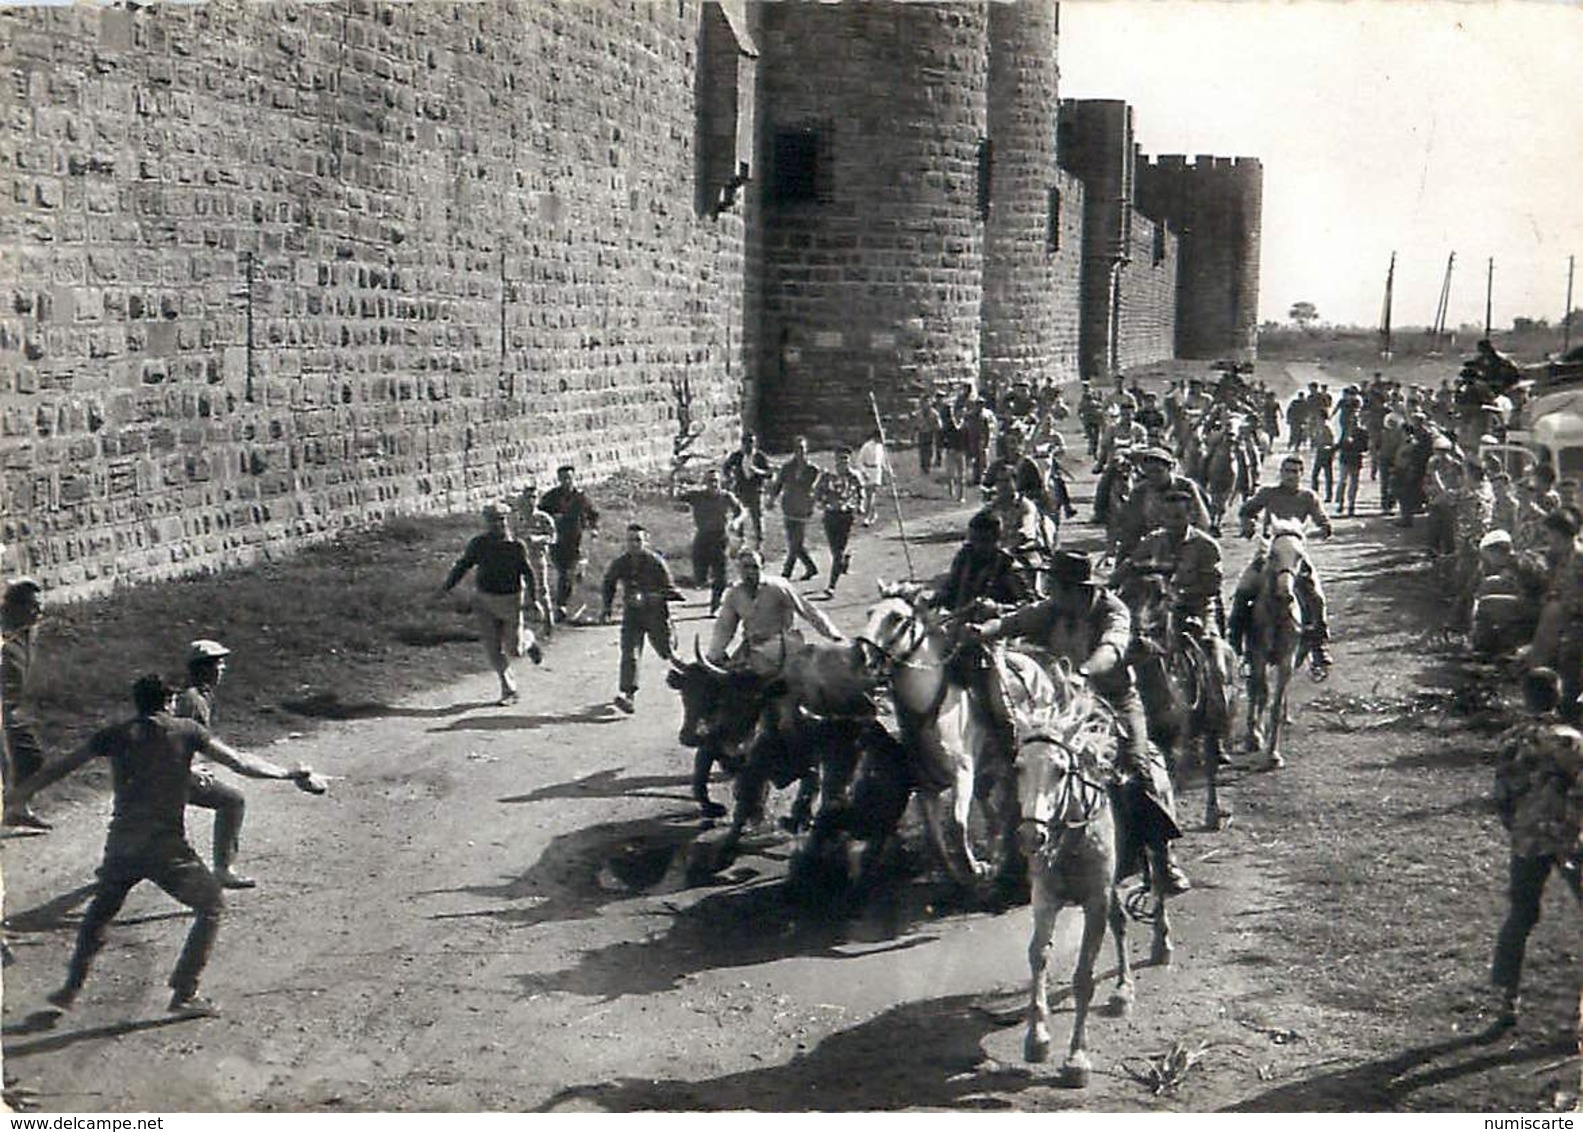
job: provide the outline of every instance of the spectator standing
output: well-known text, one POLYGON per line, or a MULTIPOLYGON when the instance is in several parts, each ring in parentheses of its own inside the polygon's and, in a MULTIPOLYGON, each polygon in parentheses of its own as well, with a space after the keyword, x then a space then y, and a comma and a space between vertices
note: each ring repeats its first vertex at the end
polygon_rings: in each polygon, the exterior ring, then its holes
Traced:
POLYGON ((598 537, 599 512, 589 497, 576 482, 576 469, 570 464, 557 467, 557 485, 540 499, 540 508, 552 517, 556 526, 556 538, 550 549, 550 557, 557 574, 554 598, 556 619, 564 620, 567 616, 567 607, 585 568, 586 560, 583 551, 583 536, 598 537))
MULTIPOLYGON (((863 487, 862 513, 864 526, 872 526, 877 518, 877 502, 882 488, 894 475, 884 443, 882 433, 876 429, 870 433, 858 451, 856 457, 856 470, 863 487)), ((834 578, 830 587, 834 589, 834 578)))
POLYGON ((948 497, 959 502, 965 500, 966 468, 966 458, 964 432, 955 407, 947 402, 940 409, 941 423, 938 448, 944 469, 948 497))
POLYGON ((709 586, 711 592, 710 613, 715 615, 726 586, 726 556, 731 524, 739 521, 745 509, 733 493, 721 489, 719 472, 710 468, 705 474, 703 487, 682 493, 680 497, 684 505, 690 508, 695 529, 692 545, 693 583, 695 587, 709 586))
POLYGON ((766 457, 758 447, 756 434, 746 431, 741 438, 739 449, 728 456, 723 467, 723 486, 741 502, 752 522, 755 545, 761 547, 763 540, 762 499, 764 488, 774 473, 766 457))
POLYGON ((792 457, 777 471, 769 486, 768 499, 772 504, 779 498, 787 543, 786 558, 782 573, 783 577, 790 578, 794 564, 801 562, 805 571, 799 580, 807 581, 818 575, 818 567, 806 549, 807 527, 815 507, 814 492, 822 470, 808 460, 808 443, 806 437, 798 436, 794 438, 792 457))
POLYGON ((1370 437, 1360 423, 1343 431, 1337 444, 1335 456, 1339 471, 1339 478, 1334 495, 1335 515, 1356 517, 1356 498, 1360 486, 1362 469, 1368 455, 1370 444, 1370 437))
POLYGON ((1310 489, 1317 492, 1321 475, 1325 481, 1324 502, 1332 502, 1334 497, 1334 461, 1337 443, 1336 433, 1327 416, 1319 416, 1316 412, 1309 426, 1314 449, 1314 461, 1311 473, 1310 489))
POLYGON ((829 583, 824 592, 825 598, 833 597, 840 577, 850 570, 850 555, 847 548, 856 515, 865 502, 868 489, 860 476, 851 467, 851 449, 843 445, 837 449, 835 470, 821 474, 815 489, 816 502, 822 509, 822 521, 831 556, 829 583))
POLYGON ((647 531, 640 523, 628 525, 624 552, 611 562, 604 576, 602 592, 602 621, 609 622, 618 585, 623 591, 623 611, 620 630, 619 690, 613 701, 618 709, 629 714, 635 711, 635 696, 638 689, 638 663, 646 639, 660 656, 668 660, 673 656, 674 632, 669 611, 669 602, 679 597, 665 561, 649 547, 647 531))
MULTIPOLYGON (((194 761, 190 777, 187 805, 214 811, 213 844, 214 877, 223 888, 244 889, 256 887, 254 879, 235 872, 233 866, 239 851, 239 839, 245 813, 245 799, 241 791, 218 779, 213 767, 201 761, 194 761)), ((213 727, 214 694, 226 671, 230 650, 215 640, 199 639, 190 643, 186 660, 187 684, 175 699, 172 714, 177 718, 192 719, 209 729, 213 727)))
POLYGON ((940 419, 939 412, 926 396, 920 396, 914 416, 914 430, 917 447, 920 471, 923 476, 928 476, 934 465, 940 430, 940 419))
POLYGON ((528 484, 523 489, 516 504, 515 527, 527 547, 529 561, 533 577, 531 594, 527 603, 533 610, 543 633, 548 639, 553 633, 555 615, 549 587, 550 549, 556 540, 556 524, 553 518, 539 507, 539 490, 536 484, 528 484))
POLYGON ((1303 391, 1299 390, 1288 405, 1286 415, 1289 437, 1288 452, 1296 452, 1300 450, 1304 439, 1306 418, 1308 414, 1307 400, 1303 391))
POLYGON ((486 531, 470 540, 440 589, 440 597, 450 592, 469 571, 476 569, 472 610, 480 628, 486 654, 499 680, 501 692, 499 703, 504 706, 518 701, 518 686, 511 667, 512 658, 526 655, 536 664, 542 663, 542 652, 532 632, 523 624, 524 594, 533 583, 527 545, 512 535, 509 526, 510 506, 496 502, 482 509, 486 531))
POLYGON ((28 685, 33 668, 38 628, 43 617, 42 584, 30 577, 21 577, 8 584, 0 601, 0 677, 3 722, 5 790, 4 825, 48 831, 53 825, 33 811, 28 804, 14 800, 17 791, 44 767, 44 748, 30 710, 28 685))

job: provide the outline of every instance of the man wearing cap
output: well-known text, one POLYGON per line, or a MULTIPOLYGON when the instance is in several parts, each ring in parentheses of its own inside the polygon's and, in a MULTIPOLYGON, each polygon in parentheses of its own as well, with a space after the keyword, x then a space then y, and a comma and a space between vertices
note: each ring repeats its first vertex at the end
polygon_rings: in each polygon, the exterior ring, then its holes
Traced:
POLYGON ((855 519, 865 504, 866 488, 862 479, 852 468, 850 447, 843 445, 836 449, 836 465, 832 471, 821 473, 816 483, 814 493, 816 503, 822 510, 822 523, 831 556, 829 583, 824 592, 825 598, 831 598, 842 575, 850 570, 851 559, 847 549, 855 519))
POLYGON ((473 611, 481 630, 485 651, 501 685, 500 705, 516 703, 519 691, 511 667, 511 658, 526 655, 536 664, 542 663, 542 652, 533 634, 523 623, 524 592, 531 592, 533 581, 527 545, 512 535, 509 526, 510 507, 497 501, 482 509, 486 530, 472 539, 454 565, 437 596, 444 597, 476 566, 473 611))
POLYGON ((1476 651, 1488 654, 1509 653, 1532 638, 1541 601, 1549 582, 1548 572, 1515 553, 1513 537, 1506 529, 1497 528, 1481 537, 1478 549, 1479 575, 1471 592, 1463 598, 1469 610, 1467 620, 1471 627, 1470 642, 1476 651))
POLYGON ((44 766, 44 748, 28 705, 28 684, 33 665, 38 627, 43 617, 42 584, 30 577, 19 578, 7 585, 0 603, 0 687, 0 710, 3 714, 5 826, 49 831, 52 825, 25 803, 14 801, 12 794, 44 766))
POLYGON ((185 1017, 212 1017, 219 1013, 215 1005, 196 992, 216 936, 224 904, 222 890, 186 839, 185 814, 194 755, 205 754, 246 777, 293 781, 306 793, 323 794, 326 782, 303 764, 291 769, 229 747, 194 720, 173 718, 169 713, 173 691, 157 675, 145 675, 132 685, 135 718, 99 731, 74 753, 42 770, 23 787, 22 802, 96 757, 109 761, 115 801, 94 896, 84 913, 64 984, 47 998, 59 1010, 71 1009, 87 977, 92 960, 103 947, 106 930, 133 888, 147 879, 196 913, 171 978, 170 1013, 185 1017))
MULTIPOLYGON (((194 761, 190 775, 188 805, 213 811, 215 815, 213 834, 214 878, 225 888, 242 889, 255 887, 256 881, 234 871, 233 867, 239 848, 239 838, 245 812, 245 799, 241 791, 219 780, 212 766, 202 761, 194 761)), ((217 641, 202 639, 191 642, 186 659, 187 683, 174 701, 171 714, 178 719, 191 719, 212 730, 214 694, 225 673, 230 650, 217 641)))
POLYGON ((1146 448, 1135 457, 1141 476, 1112 525, 1118 558, 1129 556, 1143 538, 1165 522, 1164 496, 1169 493, 1183 492, 1192 499, 1191 522, 1201 530, 1209 530, 1212 526, 1201 488, 1187 476, 1172 471, 1175 461, 1169 450, 1157 446, 1146 448))
POLYGON ((787 656, 803 644, 802 635, 792 626, 799 616, 827 639, 838 642, 846 640, 826 615, 811 604, 784 578, 763 575, 763 557, 755 550, 743 550, 737 558, 741 580, 727 591, 715 623, 707 655, 712 663, 727 663, 729 649, 741 629, 741 641, 734 660, 762 676, 779 672, 787 656))
POLYGON ((1001 617, 967 628, 969 633, 982 639, 1025 638, 1074 665, 1111 707, 1122 730, 1118 760, 1133 838, 1148 850, 1168 895, 1177 895, 1189 889, 1190 881, 1172 859, 1169 842, 1182 834, 1175 820, 1174 797, 1164 759, 1148 747, 1146 718, 1127 657, 1132 637, 1132 617, 1120 599, 1093 579, 1090 559, 1081 553, 1057 550, 1051 561, 1052 596, 1001 617))
MULTIPOLYGON (((1302 486, 1304 463, 1300 456, 1289 455, 1282 460, 1279 483, 1261 489, 1245 502, 1239 512, 1242 537, 1253 538, 1256 517, 1312 522, 1322 537, 1330 538, 1333 528, 1316 493, 1302 486)), ((1312 670, 1317 677, 1323 675, 1333 663, 1327 649, 1329 638, 1324 595, 1315 569, 1304 548, 1301 552, 1303 567, 1297 575, 1295 589, 1305 620, 1305 629, 1312 670)), ((1238 581, 1228 621, 1228 641, 1240 655, 1266 557, 1260 552, 1254 556, 1238 581)))
POLYGON ((600 513, 586 492, 577 484, 574 466, 567 464, 557 468, 557 484, 540 498, 540 508, 554 519, 556 526, 556 539, 549 552, 557 574, 555 592, 556 618, 564 620, 568 615, 567 608, 587 562, 583 553, 583 536, 598 538, 600 513))

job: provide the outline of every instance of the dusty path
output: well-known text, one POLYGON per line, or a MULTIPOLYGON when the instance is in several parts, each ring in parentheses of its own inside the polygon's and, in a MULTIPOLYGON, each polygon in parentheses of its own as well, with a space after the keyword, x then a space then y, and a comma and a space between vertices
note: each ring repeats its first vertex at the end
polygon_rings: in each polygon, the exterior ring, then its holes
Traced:
MULTIPOLYGON (((1189 835, 1182 855, 1198 886, 1176 905, 1177 964, 1143 971, 1135 1016, 1094 1024, 1095 1083, 1082 1095, 1055 1089, 1051 1069, 1023 1066, 1019 1015, 1026 982, 1027 910, 997 915, 952 911, 931 882, 910 883, 845 926, 796 918, 776 896, 786 846, 765 845, 710 888, 683 887, 677 849, 698 833, 686 787, 688 760, 673 741, 679 714, 657 659, 647 659, 635 718, 610 711, 616 663, 614 628, 573 629, 526 678, 521 706, 494 708, 489 676, 448 683, 378 719, 333 725, 272 752, 341 776, 325 800, 251 782, 245 860, 261 887, 233 895, 206 986, 227 1010, 218 1021, 171 1022, 162 985, 188 921, 152 888, 133 896, 76 1011, 47 1030, 31 1015, 60 976, 102 838, 106 804, 64 813, 56 834, 3 843, 16 964, 5 971, 6 1071, 51 1110, 943 1109, 1317 1107, 1324 1092, 1291 1091, 1337 1062, 1365 1062, 1395 1050, 1390 1035, 1363 1036, 1367 1023, 1314 999, 1289 965, 1310 943, 1270 936, 1295 894, 1281 858, 1282 831, 1259 814, 1316 773, 1344 792, 1346 768, 1308 763, 1287 776, 1235 775, 1228 796, 1240 813, 1227 833, 1189 835), (1177 1091, 1158 1098, 1126 1072, 1179 1041, 1206 1054, 1177 1091)), ((1344 626, 1392 539, 1383 523, 1356 521, 1318 552, 1344 626)), ((844 630, 858 629, 874 578, 905 574, 893 522, 857 539, 857 574, 830 610, 844 630)), ((921 576, 943 569, 967 511, 908 528, 921 576)), ((1379 675, 1343 636, 1335 690, 1377 687, 1379 675)), ((678 624, 684 651, 708 625, 695 599, 678 624)), ((1246 544, 1228 539, 1228 579, 1246 561, 1246 544)), ((1294 743, 1311 739, 1301 705, 1314 690, 1304 682, 1294 743)), ((1417 660, 1402 655, 1398 679, 1411 680, 1417 660)), ((207 822, 198 820, 195 843, 208 846, 207 822)), ((1056 1042, 1064 1041, 1068 1015, 1056 1016, 1056 1042)), ((1069 946, 1052 969, 1069 970, 1069 946)))

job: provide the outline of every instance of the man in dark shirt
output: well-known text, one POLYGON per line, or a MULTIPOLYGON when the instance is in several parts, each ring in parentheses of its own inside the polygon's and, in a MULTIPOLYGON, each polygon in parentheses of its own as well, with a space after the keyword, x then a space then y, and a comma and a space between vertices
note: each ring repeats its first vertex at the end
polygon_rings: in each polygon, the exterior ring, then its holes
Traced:
POLYGON ((727 585, 726 553, 731 525, 743 514, 743 506, 735 494, 721 489, 719 472, 711 468, 705 473, 703 487, 683 492, 679 498, 691 511, 695 528, 692 550, 693 586, 709 585, 711 593, 710 615, 716 614, 727 585))
POLYGON ((487 531, 471 539, 440 589, 440 596, 450 592, 469 570, 476 568, 476 590, 471 604, 480 628, 485 650, 501 684, 500 705, 509 705, 518 699, 517 683, 511 669, 511 658, 526 655, 536 664, 542 663, 542 652, 531 630, 524 623, 524 598, 533 591, 533 577, 526 544, 512 536, 509 525, 510 506, 499 502, 487 505, 482 511, 487 531))
POLYGON ((94 958, 103 947, 106 929, 136 884, 149 879, 196 914, 169 983, 173 992, 168 1009, 188 1018, 218 1015, 216 1005, 196 993, 217 932, 223 907, 222 890, 186 839, 184 820, 194 755, 204 753, 239 773, 253 778, 295 781, 306 793, 324 793, 325 781, 302 764, 291 770, 227 746, 196 721, 174 719, 169 713, 173 692, 158 675, 145 675, 132 686, 137 718, 102 730, 66 759, 42 770, 22 788, 23 801, 97 756, 110 761, 114 794, 114 806, 95 894, 85 911, 64 985, 47 997, 60 1011, 72 1008, 94 958))
MULTIPOLYGON (((233 865, 239 849, 239 838, 245 812, 245 799, 241 791, 217 778, 212 768, 202 763, 194 763, 189 786, 188 805, 213 811, 215 815, 213 833, 214 878, 225 888, 242 889, 256 887, 256 881, 234 871, 233 865)), ((215 691, 224 675, 230 650, 215 640, 201 639, 191 642, 187 657, 187 684, 177 696, 172 713, 176 718, 195 720, 206 728, 212 728, 215 691)))
POLYGON ((740 448, 728 456, 723 466, 724 487, 738 498, 752 520, 755 544, 761 547, 763 540, 762 503, 763 489, 774 473, 765 455, 757 447, 756 434, 748 432, 742 435, 740 448))
POLYGON ((647 531, 641 524, 634 523, 628 526, 625 552, 611 562, 604 577, 602 620, 609 622, 618 585, 622 587, 624 597, 620 636, 619 691, 613 702, 617 708, 629 714, 635 711, 634 697, 638 687, 638 664, 645 637, 660 656, 668 660, 673 654, 673 632, 668 603, 682 597, 675 589, 669 569, 664 560, 649 547, 647 531))
POLYGON ((555 595, 556 617, 563 621, 567 616, 567 607, 576 585, 581 579, 585 563, 581 542, 586 531, 592 537, 598 537, 599 512, 585 492, 576 485, 574 466, 562 465, 557 470, 557 485, 541 497, 538 507, 556 521, 556 538, 550 549, 550 557, 557 574, 555 595))
POLYGON ((799 580, 806 581, 818 575, 818 567, 806 549, 807 527, 814 510, 814 490, 823 470, 808 460, 808 440, 801 435, 793 439, 792 457, 780 467, 769 487, 768 498, 772 505, 779 497, 787 543, 787 553, 782 575, 790 579, 794 564, 802 563, 804 571, 799 580))

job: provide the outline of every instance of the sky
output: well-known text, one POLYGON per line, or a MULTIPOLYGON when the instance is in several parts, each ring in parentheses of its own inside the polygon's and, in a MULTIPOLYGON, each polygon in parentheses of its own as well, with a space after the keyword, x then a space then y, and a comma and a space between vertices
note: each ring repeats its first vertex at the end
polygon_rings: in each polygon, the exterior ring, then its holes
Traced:
MULTIPOLYGON (((1456 254, 1447 324, 1483 324, 1488 260, 1493 257, 1492 324, 1498 331, 1518 316, 1560 321, 1565 311, 1569 255, 1583 257, 1583 6, 1522 0, 1451 3, 1428 0, 1062 0, 1060 19, 1061 98, 1121 98, 1133 106, 1136 139, 1146 155, 1171 153, 1257 156, 1264 170, 1260 319, 1285 322, 1293 302, 1311 301, 1325 323, 1377 326, 1391 252, 1397 252, 1392 324, 1400 330, 1433 322, 1449 253, 1456 254)), ((1582 270, 1573 289, 1573 308, 1583 307, 1582 270)))

